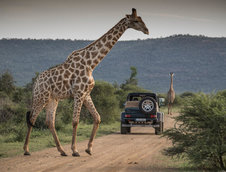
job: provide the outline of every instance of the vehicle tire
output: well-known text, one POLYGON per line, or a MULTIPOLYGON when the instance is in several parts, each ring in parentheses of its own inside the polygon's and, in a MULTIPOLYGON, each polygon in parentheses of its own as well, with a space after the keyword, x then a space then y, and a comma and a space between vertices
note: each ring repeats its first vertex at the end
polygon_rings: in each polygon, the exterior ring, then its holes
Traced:
POLYGON ((121 124, 121 131, 120 129, 122 135, 123 134, 127 134, 128 130, 127 128, 129 127, 122 127, 122 122, 121 124))
POLYGON ((127 127, 127 133, 131 133, 131 127, 127 127))
POLYGON ((144 114, 154 114, 156 111, 156 101, 151 97, 148 97, 144 98, 140 101, 139 106, 140 111, 144 114))
POLYGON ((161 135, 163 133, 164 127, 164 122, 160 122, 159 125, 161 125, 157 128, 155 128, 155 135, 161 135))
POLYGON ((161 133, 162 131, 161 135, 164 131, 164 122, 160 122, 163 124, 161 126, 162 128, 161 133))

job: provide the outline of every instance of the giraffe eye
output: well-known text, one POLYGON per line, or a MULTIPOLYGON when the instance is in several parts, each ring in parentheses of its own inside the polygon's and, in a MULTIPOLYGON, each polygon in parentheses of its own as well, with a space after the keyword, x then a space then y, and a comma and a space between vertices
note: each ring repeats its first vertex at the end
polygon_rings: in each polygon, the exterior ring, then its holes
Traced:
POLYGON ((136 23, 138 23, 138 21, 133 21, 136 23))

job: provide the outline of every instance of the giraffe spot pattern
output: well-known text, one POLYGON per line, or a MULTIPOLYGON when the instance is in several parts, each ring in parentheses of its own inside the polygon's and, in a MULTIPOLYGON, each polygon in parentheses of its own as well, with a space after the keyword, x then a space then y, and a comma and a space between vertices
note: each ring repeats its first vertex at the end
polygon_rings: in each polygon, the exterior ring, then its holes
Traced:
POLYGON ((93 58, 97 56, 98 52, 91 52, 91 54, 93 58))
POLYGON ((115 35, 119 32, 117 30, 113 32, 113 35, 115 35))
POLYGON ((86 83, 88 79, 86 78, 88 77, 83 77, 82 80, 85 84, 86 83))
MULTIPOLYGON (((64 63, 46 71, 39 75, 39 77, 33 92, 35 98, 34 102, 37 102, 37 107, 44 107, 45 103, 48 102, 51 92, 55 92, 54 93, 56 97, 63 97, 69 95, 80 95, 77 97, 81 104, 83 94, 89 94, 93 88, 95 83, 92 76, 92 71, 96 66, 104 57, 117 41, 119 37, 120 37, 127 27, 125 21, 127 20, 122 20, 113 28, 99 39, 92 44, 83 49, 77 51, 73 51, 71 55, 69 55, 67 59, 64 63)), ((96 108, 93 105, 91 98, 89 101, 91 110, 97 121, 99 121, 98 114, 94 109, 96 108)))
POLYGON ((79 70, 77 70, 75 71, 76 75, 79 75, 80 71, 79 73, 79 70))
POLYGON ((75 68, 75 63, 71 63, 71 68, 75 68))
POLYGON ((100 62, 98 61, 100 60, 96 59, 92 62, 96 65, 100 62))
POLYGON ((106 36, 104 36, 102 40, 104 44, 106 41, 106 36))
POLYGON ((72 74, 74 71, 74 69, 73 68, 69 68, 69 70, 72 74))
POLYGON ((86 65, 86 63, 84 59, 82 59, 81 62, 81 64, 86 65))
POLYGON ((99 50, 102 46, 101 42, 99 41, 96 45, 96 46, 99 50))
POLYGON ((81 51, 83 52, 80 52, 81 56, 83 57, 85 53, 85 51, 81 51))
POLYGON ((76 81, 76 83, 80 83, 81 82, 81 78, 79 76, 76 81))
POLYGON ((86 57, 85 55, 86 59, 89 59, 90 58, 90 54, 88 50, 86 53, 86 57))
POLYGON ((104 45, 110 49, 112 48, 112 46, 110 42, 108 42, 104 45))
POLYGON ((80 57, 79 56, 75 56, 77 57, 74 57, 74 59, 76 62, 80 61, 80 57))
POLYGON ((106 55, 108 52, 106 49, 102 48, 100 51, 101 54, 106 55))
POLYGON ((85 75, 85 71, 83 69, 80 74, 80 76, 84 76, 85 75))
POLYGON ((89 65, 91 65, 92 61, 90 60, 88 60, 87 63, 89 65))
POLYGON ((64 69, 68 69, 69 66, 70 65, 66 63, 63 65, 64 69))
POLYGON ((69 78, 70 74, 70 73, 67 69, 64 74, 64 78, 69 78))

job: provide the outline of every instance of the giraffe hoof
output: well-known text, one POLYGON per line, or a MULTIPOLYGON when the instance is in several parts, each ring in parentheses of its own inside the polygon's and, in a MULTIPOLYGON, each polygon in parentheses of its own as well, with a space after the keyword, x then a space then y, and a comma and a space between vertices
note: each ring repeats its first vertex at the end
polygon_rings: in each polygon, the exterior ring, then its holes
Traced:
POLYGON ((28 152, 25 152, 24 154, 25 156, 29 156, 32 155, 28 152))
POLYGON ((61 152, 61 156, 67 156, 67 155, 64 151, 62 154, 61 152))
POLYGON ((76 157, 80 157, 80 154, 78 152, 74 152, 73 154, 72 152, 72 156, 76 157))
POLYGON ((92 155, 91 151, 87 149, 84 151, 90 155, 92 155))

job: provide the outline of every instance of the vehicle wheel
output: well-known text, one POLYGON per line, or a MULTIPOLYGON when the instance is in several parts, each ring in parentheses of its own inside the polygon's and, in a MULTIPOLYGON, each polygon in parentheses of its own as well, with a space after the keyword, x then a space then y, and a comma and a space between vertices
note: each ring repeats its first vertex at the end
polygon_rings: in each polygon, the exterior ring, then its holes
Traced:
POLYGON ((161 127, 162 125, 162 134, 164 131, 164 122, 160 122, 162 123, 161 127))
POLYGON ((162 122, 161 121, 159 125, 161 125, 157 128, 155 128, 155 135, 161 135, 163 133, 164 127, 164 123, 162 122))
POLYGON ((131 133, 131 127, 127 127, 127 133, 131 133))
POLYGON ((156 109, 156 102, 153 98, 149 97, 145 97, 147 98, 144 98, 140 101, 139 106, 140 111, 145 114, 150 114, 155 113, 156 109))
POLYGON ((121 125, 121 134, 127 134, 128 130, 127 127, 122 127, 122 122, 121 125))

